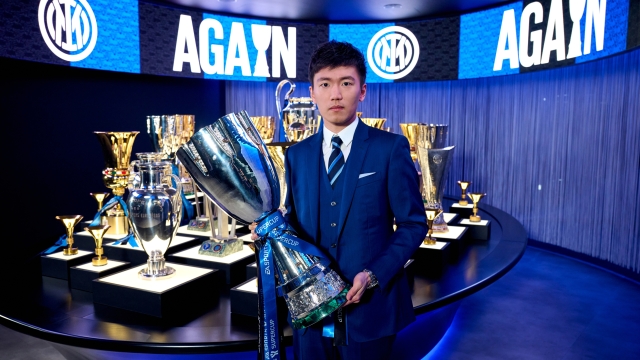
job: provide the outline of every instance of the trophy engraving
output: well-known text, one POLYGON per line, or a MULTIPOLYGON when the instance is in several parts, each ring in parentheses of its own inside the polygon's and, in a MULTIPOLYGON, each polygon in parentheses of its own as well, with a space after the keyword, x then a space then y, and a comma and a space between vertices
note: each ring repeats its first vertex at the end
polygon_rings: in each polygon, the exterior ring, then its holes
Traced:
POLYGON ((95 252, 97 256, 92 259, 93 266, 102 266, 107 264, 107 257, 103 256, 104 250, 102 246, 103 238, 105 234, 109 228, 109 225, 99 225, 97 226, 93 226, 85 227, 84 230, 88 232, 93 238, 96 245, 95 252))
POLYGON ((178 156, 203 192, 225 212, 242 223, 258 223, 256 233, 261 237, 254 242, 259 269, 260 297, 269 299, 260 302, 260 311, 266 323, 277 320, 272 311, 278 311, 271 307, 276 295, 275 286, 283 294, 291 315, 293 327, 302 328, 312 325, 341 307, 346 301, 346 294, 351 287, 329 267, 330 260, 313 244, 300 240, 277 209, 280 204, 280 184, 273 159, 245 111, 238 114, 228 114, 200 130, 177 152, 178 156))
MULTIPOLYGON (((416 145, 418 160, 422 176, 423 194, 425 209, 438 209, 443 210, 442 203, 444 192, 446 178, 448 174, 453 154, 454 146, 445 147, 448 125, 431 125, 421 124, 417 126, 417 138, 416 145)), ((433 222, 432 231, 441 233, 449 231, 441 211, 436 217, 433 222)))
POLYGON ((433 229, 432 230, 434 219, 443 211, 440 209, 426 209, 426 213, 428 228, 428 233, 424 240, 423 239, 423 244, 428 245, 434 245, 436 244, 436 240, 432 237, 433 229))
POLYGON ((73 247, 74 242, 73 233, 74 227, 82 220, 83 216, 79 215, 64 215, 60 216, 56 216, 56 219, 61 220, 65 226, 67 238, 67 244, 68 244, 67 248, 63 249, 63 255, 74 255, 78 254, 78 249, 73 247))
POLYGON ((141 162, 136 165, 139 169, 140 179, 140 184, 131 191, 127 200, 127 206, 129 210, 128 217, 135 236, 148 256, 147 267, 138 272, 142 279, 161 279, 173 274, 175 270, 165 264, 164 254, 169 247, 178 230, 182 213, 182 199, 180 195, 181 185, 179 177, 171 173, 171 163, 167 161, 161 162, 151 162, 147 163, 141 162), (166 180, 171 178, 175 181, 176 187, 169 185, 166 180))
POLYGON ((468 186, 472 183, 469 181, 457 181, 458 184, 461 189, 461 198, 458 203, 459 205, 464 206, 468 205, 468 201, 466 199, 466 192, 468 188, 468 186))
MULTIPOLYGON (((101 146, 106 166, 106 168, 103 172, 103 180, 106 186, 112 190, 114 197, 121 199, 124 194, 129 182, 129 163, 134 141, 139 132, 94 132, 101 146)), ((106 215, 106 222, 110 227, 107 233, 117 235, 123 235, 128 233, 128 222, 120 201, 116 201, 115 205, 105 211, 106 215)))
POLYGON ((469 221, 476 222, 481 222, 481 218, 478 214, 477 216, 478 208, 478 204, 481 199, 486 196, 486 193, 470 193, 469 196, 473 202, 473 214, 470 216, 469 221))

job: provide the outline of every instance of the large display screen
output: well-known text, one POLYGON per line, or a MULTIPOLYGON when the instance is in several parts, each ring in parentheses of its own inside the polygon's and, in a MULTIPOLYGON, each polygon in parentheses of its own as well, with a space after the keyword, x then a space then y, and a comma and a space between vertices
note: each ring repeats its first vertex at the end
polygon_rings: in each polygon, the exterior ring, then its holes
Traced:
POLYGON ((318 44, 332 39, 351 42, 366 55, 369 83, 462 79, 513 74, 579 63, 607 56, 640 46, 640 0, 634 0, 527 0, 473 13, 437 19, 360 24, 324 24, 252 19, 175 8, 134 0, 3 0, 0 5, 3 20, 0 24, 0 56, 76 67, 155 75, 253 81, 306 80, 308 60, 318 44))

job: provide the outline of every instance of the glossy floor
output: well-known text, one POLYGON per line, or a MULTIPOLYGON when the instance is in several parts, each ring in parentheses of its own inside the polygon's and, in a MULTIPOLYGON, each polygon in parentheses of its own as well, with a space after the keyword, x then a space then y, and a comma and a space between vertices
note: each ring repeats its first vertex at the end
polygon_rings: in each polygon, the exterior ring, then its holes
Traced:
MULTIPOLYGON (((462 301, 454 322, 444 338, 425 359, 640 359, 640 284, 584 263, 535 248, 528 247, 521 261, 506 275, 495 283, 462 301)), ((59 360, 66 358, 49 343, 8 329, 0 325, 0 360, 28 359, 59 360)), ((122 359, 141 358, 141 355, 123 354, 122 359)))

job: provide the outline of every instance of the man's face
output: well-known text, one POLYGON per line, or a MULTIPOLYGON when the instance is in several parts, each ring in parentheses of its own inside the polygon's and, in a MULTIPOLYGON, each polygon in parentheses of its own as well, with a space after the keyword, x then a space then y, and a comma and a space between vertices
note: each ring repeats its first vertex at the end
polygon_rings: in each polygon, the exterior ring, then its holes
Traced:
POLYGON ((317 106, 323 118, 324 124, 330 131, 337 133, 352 123, 355 119, 358 103, 364 99, 366 94, 366 84, 360 84, 359 76, 355 67, 351 66, 341 66, 332 69, 324 68, 317 72, 314 77, 314 81, 310 89, 311 96, 314 102, 317 106))

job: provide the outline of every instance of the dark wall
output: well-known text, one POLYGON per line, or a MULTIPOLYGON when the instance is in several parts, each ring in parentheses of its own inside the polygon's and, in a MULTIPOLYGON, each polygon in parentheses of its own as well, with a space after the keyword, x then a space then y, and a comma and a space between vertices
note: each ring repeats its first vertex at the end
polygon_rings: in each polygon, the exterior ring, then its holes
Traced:
MULTIPOLYGON (((140 131, 133 145, 133 153, 153 150, 146 129, 146 115, 177 114, 194 114, 197 130, 224 114, 224 85, 221 81, 151 76, 81 69, 55 65, 50 65, 0 58, 0 109, 4 138, 0 141, 3 158, 2 186, 4 210, 2 214, 4 234, 0 254, 0 266, 22 263, 54 243, 65 232, 62 223, 55 219, 56 215, 79 214, 90 220, 97 210, 97 203, 88 193, 93 192, 110 192, 102 182, 101 174, 104 164, 102 152, 93 131, 140 131)), ((75 231, 81 231, 79 224, 75 231)))

